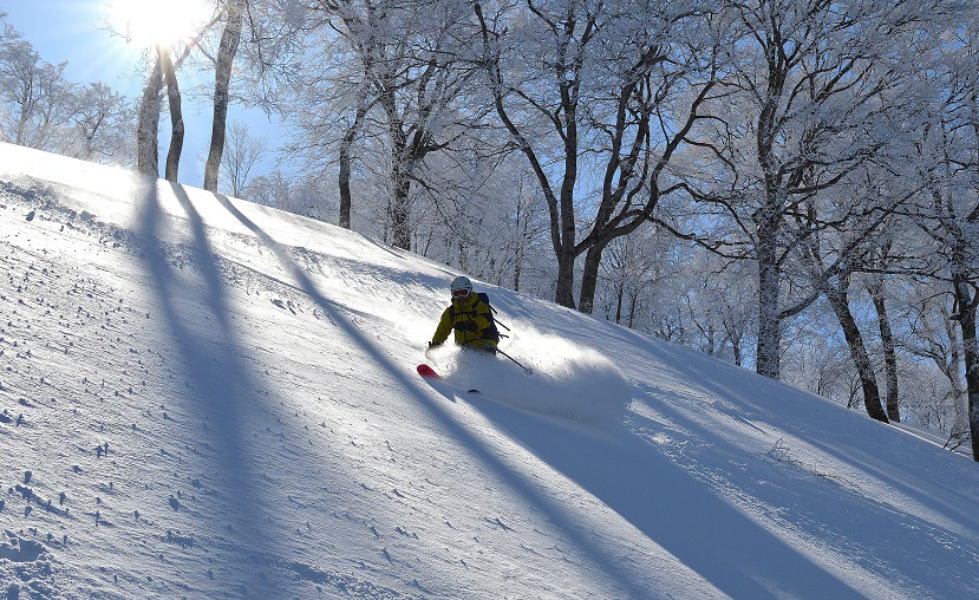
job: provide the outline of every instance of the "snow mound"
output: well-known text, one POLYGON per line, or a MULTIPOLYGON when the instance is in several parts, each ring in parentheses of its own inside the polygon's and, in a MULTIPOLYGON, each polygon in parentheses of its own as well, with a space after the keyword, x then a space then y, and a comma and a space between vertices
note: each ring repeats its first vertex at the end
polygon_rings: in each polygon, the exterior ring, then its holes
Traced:
POLYGON ((436 350, 434 357, 441 369, 447 373, 446 381, 460 387, 478 389, 489 398, 521 409, 588 423, 609 423, 621 420, 632 394, 632 389, 619 369, 607 358, 596 350, 578 345, 568 340, 534 330, 522 325, 519 339, 500 348, 529 369, 529 373, 503 355, 492 356, 450 348, 436 350))
POLYGON ((44 600, 60 597, 56 589, 57 584, 54 580, 54 571, 48 551, 41 543, 20 537, 12 531, 6 530, 0 538, 0 592, 3 598, 16 600, 21 598, 44 600))

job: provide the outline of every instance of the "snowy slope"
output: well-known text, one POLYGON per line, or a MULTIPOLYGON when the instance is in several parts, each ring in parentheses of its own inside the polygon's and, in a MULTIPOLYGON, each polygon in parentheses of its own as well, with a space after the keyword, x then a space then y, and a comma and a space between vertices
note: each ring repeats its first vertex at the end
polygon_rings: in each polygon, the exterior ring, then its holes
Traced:
POLYGON ((914 436, 721 362, 517 293, 482 285, 515 333, 502 347, 535 368, 531 378, 506 361, 469 360, 441 351, 436 366, 454 374, 432 385, 413 372, 445 301, 450 269, 335 227, 190 188, 140 180, 130 173, 0 144, 0 577, 0 598, 461 598, 979 598, 979 467, 914 436))

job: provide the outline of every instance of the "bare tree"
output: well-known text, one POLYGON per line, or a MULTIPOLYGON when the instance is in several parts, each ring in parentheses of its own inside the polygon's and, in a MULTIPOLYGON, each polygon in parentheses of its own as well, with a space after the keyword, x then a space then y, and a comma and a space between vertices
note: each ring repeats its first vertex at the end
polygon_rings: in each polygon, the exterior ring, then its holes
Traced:
MULTIPOLYGON (((864 286, 872 301, 876 314, 884 362, 886 389, 885 409, 889 421, 896 422, 901 422, 900 408, 897 349, 896 337, 893 331, 888 303, 887 288, 887 281, 882 273, 874 273, 864 278, 864 286)), ((890 261, 891 245, 890 241, 884 241, 876 252, 867 259, 868 266, 874 270, 881 270, 890 261)))
POLYGON ((650 216, 662 198, 681 189, 659 180, 697 121, 704 117, 697 111, 713 85, 710 64, 716 54, 711 44, 695 42, 696 34, 682 40, 681 31, 702 14, 687 3, 649 4, 576 0, 565 2, 527 2, 525 8, 506 3, 473 6, 481 29, 484 65, 497 116, 535 172, 551 218, 550 236, 558 266, 556 302, 573 308, 576 258, 587 251, 578 308, 586 313, 592 311, 602 253, 611 240, 636 230, 650 216), (581 169, 586 159, 604 174, 589 232, 579 240, 578 207, 582 194, 581 169))
POLYGON ((871 298, 875 308, 884 356, 886 385, 885 407, 888 420, 894 422, 900 422, 901 418, 900 413, 898 373, 895 337, 892 330, 888 311, 883 278, 877 278, 865 284, 867 291, 871 298))
POLYGON ((266 140, 262 138, 257 138, 250 135, 247 125, 237 121, 232 123, 229 129, 228 142, 226 149, 222 154, 222 165, 223 177, 229 186, 231 195, 241 197, 248 183, 250 172, 266 152, 266 140))
POLYGON ((675 277, 679 274, 661 259, 666 254, 665 248, 676 243, 675 239, 657 233, 650 224, 631 235, 619 237, 610 243, 605 258, 602 262, 602 276, 611 292, 607 302, 606 317, 629 328, 636 328, 640 325, 637 312, 644 297, 649 289, 659 285, 667 278, 675 277))
MULTIPOLYGON (((892 116, 905 110, 895 90, 909 72, 907 46, 899 41, 934 15, 921 4, 897 6, 887 2, 854 4, 840 12, 830 0, 749 1, 731 6, 742 29, 735 71, 724 80, 723 88, 728 91, 726 116, 715 110, 717 127, 712 137, 704 139, 707 155, 715 157, 716 170, 702 174, 708 193, 695 192, 699 200, 717 208, 711 218, 723 219, 730 250, 757 263, 758 302, 756 368, 760 375, 779 378, 783 322, 803 311, 818 297, 820 285, 810 294, 788 297, 785 267, 794 260, 799 246, 813 235, 813 227, 834 227, 835 218, 795 219, 807 213, 807 204, 829 192, 887 147, 892 132, 876 123, 900 123, 892 116)), ((816 283, 836 274, 847 255, 836 254, 816 283)), ((854 236, 848 248, 857 249, 860 236, 854 236)), ((834 214, 848 214, 845 208, 834 214)))
POLYGON ((329 196, 335 190, 330 190, 324 178, 310 177, 296 177, 276 170, 266 175, 255 177, 243 192, 244 197, 251 201, 319 220, 326 220, 327 215, 334 207, 324 204, 322 199, 329 196))
POLYGON ((5 25, 4 35, 0 42, 0 98, 8 108, 9 121, 0 126, 0 131, 6 140, 20 145, 49 150, 54 149, 56 135, 70 123, 70 114, 72 87, 64 78, 63 73, 67 63, 52 65, 42 60, 30 43, 24 40, 11 28, 5 25))
POLYGON ((182 113, 182 100, 174 65, 169 56, 169 50, 160 45, 157 49, 160 64, 167 90, 168 106, 171 119, 171 131, 170 146, 168 151, 165 169, 165 176, 167 180, 177 183, 179 162, 182 153, 185 130, 182 113))
POLYGON ((159 122, 162 104, 161 99, 161 93, 163 85, 162 70, 159 53, 154 53, 149 71, 146 78, 139 106, 136 139, 136 155, 137 169, 139 173, 155 177, 159 176, 158 140, 159 122))
POLYGON ((917 412, 916 417, 924 426, 941 429, 952 438, 963 439, 968 438, 969 426, 968 403, 962 369, 962 343, 953 317, 952 302, 949 294, 942 290, 917 282, 906 303, 910 304, 906 320, 909 334, 900 346, 912 356, 928 360, 935 368, 946 383, 940 391, 934 383, 928 393, 915 394, 918 398, 912 408, 917 412), (921 414, 923 410, 933 413, 934 417, 921 414), (921 407, 927 401, 929 408, 921 407), (942 423, 948 423, 948 427, 942 427, 942 423))
POLYGON ((934 252, 929 256, 931 263, 927 273, 947 283, 954 305, 952 319, 958 323, 968 404, 973 456, 979 462, 979 339, 977 329, 979 325, 979 109, 976 102, 979 97, 979 37, 976 33, 979 11, 973 10, 952 32, 948 45, 942 47, 942 59, 918 71, 924 88, 931 92, 932 116, 922 125, 916 152, 921 158, 915 168, 925 189, 922 199, 922 218, 917 225, 932 240, 934 252))
POLYGON ((183 126, 180 95, 176 72, 216 21, 217 17, 201 25, 196 35, 179 44, 180 48, 172 48, 162 44, 155 44, 146 53, 149 66, 137 112, 136 151, 137 172, 154 176, 159 176, 158 151, 158 139, 159 121, 162 104, 162 90, 166 84, 173 128, 166 170, 167 177, 176 179, 183 139, 183 126))
POLYGON ((81 87, 75 94, 73 100, 72 118, 79 140, 78 147, 73 147, 68 150, 70 154, 86 160, 115 161, 125 161, 131 148, 127 143, 128 135, 124 132, 131 130, 132 114, 131 107, 127 99, 102 83, 94 83, 81 87))
POLYGON ((963 359, 972 443, 973 457, 979 463, 979 337, 977 327, 979 308, 979 214, 979 204, 974 193, 964 196, 950 186, 949 178, 959 169, 950 162, 939 163, 940 167, 934 171, 929 191, 932 199, 933 221, 926 226, 930 235, 937 244, 938 255, 945 260, 941 270, 935 275, 946 280, 950 285, 956 311, 951 318, 958 322, 963 350, 963 359))
POLYGON ((331 146, 339 144, 343 222, 349 224, 350 205, 349 186, 352 144, 361 135, 386 143, 386 187, 385 231, 394 246, 409 249, 412 241, 412 205, 416 186, 425 186, 425 160, 432 154, 448 150, 479 119, 478 115, 458 108, 458 104, 466 98, 475 69, 467 54, 466 39, 474 34, 468 24, 466 7, 460 3, 423 0, 408 3, 389 0, 324 0, 314 4, 320 16, 321 45, 333 52, 342 41, 341 55, 352 59, 357 67, 339 66, 326 76, 314 76, 307 87, 305 128, 311 137, 331 146), (327 118, 313 118, 309 106, 337 97, 347 100, 341 104, 353 117, 342 127, 336 128, 331 109, 323 111, 327 118), (322 92, 323 85, 335 88, 331 94, 322 92), (333 128, 344 133, 335 137, 328 134, 333 128))
POLYGON ((225 26, 221 37, 216 60, 212 128, 211 139, 204 177, 204 189, 217 192, 218 178, 224 152, 228 107, 230 99, 230 84, 233 64, 241 38, 243 13, 245 9, 246 0, 227 0, 224 8, 225 16, 225 26))
POLYGON ((66 80, 63 74, 67 63, 52 65, 43 61, 30 43, 22 39, 19 33, 7 24, 0 23, 3 28, 0 32, 0 139, 19 144, 91 160, 105 160, 124 161, 127 157, 127 145, 122 137, 124 129, 131 129, 131 115, 127 101, 102 82, 80 86, 66 80))
POLYGON ((357 91, 357 97, 353 120, 347 125, 338 149, 339 169, 338 173, 339 205, 338 225, 351 230, 351 214, 353 202, 351 190, 351 180, 353 160, 353 146, 360 132, 365 117, 370 107, 368 103, 368 87, 365 82, 357 91))

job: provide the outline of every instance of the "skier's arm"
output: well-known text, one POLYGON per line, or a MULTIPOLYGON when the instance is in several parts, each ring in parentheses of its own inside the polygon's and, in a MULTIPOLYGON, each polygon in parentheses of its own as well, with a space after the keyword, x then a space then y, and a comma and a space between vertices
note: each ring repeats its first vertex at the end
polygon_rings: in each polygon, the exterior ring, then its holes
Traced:
POLYGON ((443 313, 440 320, 431 342, 433 346, 440 345, 445 342, 449 334, 452 330, 452 319, 447 308, 443 313))

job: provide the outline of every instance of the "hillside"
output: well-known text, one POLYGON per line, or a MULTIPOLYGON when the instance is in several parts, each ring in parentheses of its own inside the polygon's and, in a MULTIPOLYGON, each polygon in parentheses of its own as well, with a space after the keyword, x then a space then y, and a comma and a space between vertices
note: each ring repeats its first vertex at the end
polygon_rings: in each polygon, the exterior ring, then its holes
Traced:
POLYGON ((816 397, 699 354, 521 294, 481 284, 514 334, 501 347, 535 369, 530 377, 505 360, 468 359, 442 350, 434 365, 451 376, 431 384, 414 373, 456 273, 438 264, 323 223, 166 182, 148 182, 125 172, 0 143, 0 535, 0 597, 23 599, 359 598, 364 599, 979 598, 979 470, 973 462, 816 397))

